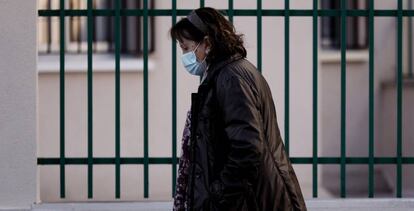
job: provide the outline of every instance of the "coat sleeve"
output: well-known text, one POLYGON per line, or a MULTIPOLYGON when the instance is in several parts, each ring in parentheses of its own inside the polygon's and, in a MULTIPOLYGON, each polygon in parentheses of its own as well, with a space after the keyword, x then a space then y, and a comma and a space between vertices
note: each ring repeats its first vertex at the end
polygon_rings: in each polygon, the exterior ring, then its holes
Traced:
POLYGON ((254 86, 249 85, 246 80, 232 73, 225 73, 222 77, 218 77, 216 89, 218 104, 223 116, 225 133, 230 143, 230 150, 225 164, 223 169, 220 173, 220 181, 215 181, 212 183, 222 183, 212 185, 213 189, 212 192, 218 192, 217 187, 221 185, 220 191, 226 193, 236 192, 241 187, 243 187, 243 182, 256 180, 258 173, 263 146, 262 119, 259 109, 257 95, 254 86))

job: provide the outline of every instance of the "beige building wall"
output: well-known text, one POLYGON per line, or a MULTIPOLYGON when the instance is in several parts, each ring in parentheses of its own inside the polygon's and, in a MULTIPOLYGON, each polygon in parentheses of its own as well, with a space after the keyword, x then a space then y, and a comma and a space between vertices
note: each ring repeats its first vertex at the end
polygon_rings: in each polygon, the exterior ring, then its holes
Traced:
MULTIPOLYGON (((312 17, 290 17, 290 157, 312 157, 312 17)), ((156 51, 150 55, 149 82, 149 157, 171 157, 172 141, 172 104, 171 40, 168 35, 168 31, 171 26, 171 17, 155 17, 155 28, 156 51)), ((339 53, 320 50, 318 100, 319 117, 318 146, 319 156, 339 156, 340 148, 340 66, 339 53)), ((348 52, 347 95, 347 156, 368 156, 368 52, 348 52)), ((132 61, 122 58, 121 64, 121 157, 143 157, 143 80, 142 61, 132 61)), ((115 157, 115 106, 114 69, 115 63, 95 56, 94 61, 93 92, 93 157, 115 157)), ((72 58, 67 55, 66 82, 66 157, 87 157, 87 94, 86 55, 82 58, 72 58)), ((59 76, 55 58, 39 57, 39 132, 38 157, 59 157, 59 76)), ((271 88, 277 111, 279 126, 284 137, 285 100, 284 55, 284 17, 263 17, 262 51, 263 73, 271 88)), ((379 85, 381 81, 394 78, 393 59, 393 51, 383 50, 395 45, 393 32, 395 25, 392 18, 377 18, 375 36, 376 74, 375 78, 376 116, 379 115, 379 85)), ((177 156, 181 153, 180 144, 186 113, 190 107, 190 94, 197 91, 199 79, 188 74, 182 67, 180 57, 181 53, 177 45, 177 156)), ((149 200, 171 200, 172 180, 171 165, 158 165, 149 166, 149 200)), ((143 200, 143 165, 121 165, 121 200, 143 200)), ((87 165, 82 165, 66 166, 66 201, 87 201, 87 165)), ((94 165, 94 201, 115 200, 115 165, 94 165)), ((40 178, 40 197, 42 201, 63 201, 59 196, 59 166, 39 166, 40 178)), ((234 22, 238 32, 245 34, 245 45, 248 51, 248 58, 253 64, 257 64, 257 17, 235 17, 234 22)), ((334 190, 339 188, 339 165, 319 165, 319 194, 320 198, 331 197, 325 191, 323 186, 334 190)), ((312 197, 312 165, 293 165, 306 198, 312 197)), ((367 186, 365 182, 367 165, 346 167, 352 176, 347 177, 352 189, 367 186)), ((312 9, 312 1, 291 1, 291 9, 312 9)), ((249 9, 256 8, 256 1, 234 1, 236 9, 249 9)), ((177 5, 178 9, 198 8, 198 1, 180 0, 177 5)), ((263 8, 284 9, 283 1, 268 1, 263 1, 263 8)), ((208 0, 205 5, 219 8, 227 8, 226 1, 208 0)), ((156 8, 170 9, 172 4, 168 1, 156 1, 156 8)), ((376 5, 380 8, 395 8, 395 3, 380 1, 376 5)), ((377 134, 380 127, 376 125, 377 134)))

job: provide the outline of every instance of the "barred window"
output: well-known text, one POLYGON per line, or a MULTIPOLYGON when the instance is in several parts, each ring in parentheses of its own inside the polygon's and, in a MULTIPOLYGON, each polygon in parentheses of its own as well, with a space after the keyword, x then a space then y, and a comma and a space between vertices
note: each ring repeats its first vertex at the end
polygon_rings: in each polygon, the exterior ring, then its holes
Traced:
MULTIPOLYGON (((120 44, 121 54, 136 55, 142 55, 143 51, 143 16, 120 16, 120 44)), ((71 54, 81 54, 87 52, 87 35, 88 31, 87 24, 87 16, 71 16, 65 18, 65 52, 71 54)), ((92 38, 93 42, 93 53, 111 53, 115 51, 115 16, 93 16, 92 38)), ((59 53, 59 45, 60 41, 59 30, 59 17, 40 17, 38 25, 38 50, 40 55, 45 54, 54 54, 59 53)), ((154 51, 154 17, 148 16, 148 50, 150 53, 154 51)), ((87 10, 87 0, 70 0, 65 2, 65 8, 75 10, 87 10)), ((121 9, 143 9, 143 0, 121 0, 121 9)), ((111 0, 93 0, 93 9, 115 9, 115 1, 111 0)), ((39 0, 39 9, 53 9, 55 10, 60 8, 58 0, 39 0)), ((149 1, 149 9, 154 8, 154 1, 149 1)))
MULTIPOLYGON (((368 47, 368 28, 367 17, 347 17, 347 27, 346 25, 347 35, 346 33, 347 42, 346 49, 364 49, 368 47)), ((327 17, 326 16, 321 18, 321 45, 323 49, 340 49, 341 33, 341 17, 337 16, 327 17)), ((347 10, 367 10, 369 7, 368 0, 347 0, 347 10)), ((340 11, 341 5, 341 1, 337 0, 321 0, 321 5, 322 9, 324 9, 340 11)))

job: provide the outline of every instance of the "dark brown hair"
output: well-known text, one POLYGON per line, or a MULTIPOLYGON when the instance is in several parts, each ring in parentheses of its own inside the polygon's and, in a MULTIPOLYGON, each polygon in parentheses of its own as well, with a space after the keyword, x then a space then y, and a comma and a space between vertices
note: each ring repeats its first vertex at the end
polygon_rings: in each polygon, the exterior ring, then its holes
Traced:
POLYGON ((207 63, 216 62, 227 58, 235 54, 239 54, 244 57, 246 57, 247 53, 243 45, 243 34, 237 34, 232 23, 230 22, 221 14, 215 9, 208 7, 200 8, 195 10, 196 13, 206 26, 207 28, 207 33, 204 33, 192 24, 187 18, 183 18, 170 29, 170 35, 172 38, 182 42, 182 38, 192 40, 198 43, 202 41, 207 34, 211 47, 210 51, 206 59, 207 63))

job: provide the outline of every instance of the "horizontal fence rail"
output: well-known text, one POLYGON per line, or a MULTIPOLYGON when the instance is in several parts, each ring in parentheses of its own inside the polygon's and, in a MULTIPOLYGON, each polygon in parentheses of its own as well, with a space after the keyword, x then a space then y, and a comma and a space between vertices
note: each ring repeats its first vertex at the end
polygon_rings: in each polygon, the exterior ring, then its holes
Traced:
MULTIPOLYGON (((318 164, 340 164, 342 157, 291 157, 290 159, 293 163, 298 164, 312 164, 315 159, 318 164)), ((168 157, 150 157, 148 161, 149 164, 173 164, 173 162, 177 162, 179 158, 175 159, 168 157)), ((371 158, 363 157, 345 157, 345 164, 368 164, 371 162, 371 158)), ((373 164, 396 164, 398 159, 394 157, 373 157, 373 164)), ((81 165, 88 164, 88 159, 79 157, 80 158, 73 157, 69 158, 65 158, 63 159, 66 164, 75 165, 81 165)), ((144 157, 129 157, 127 158, 120 158, 120 164, 144 164, 144 157)), ((116 164, 116 158, 106 157, 92 158, 92 159, 93 164, 98 164, 102 165, 109 164, 116 164)), ((56 165, 60 163, 60 158, 45 157, 43 158, 38 158, 38 165, 56 165)), ((414 157, 401 157, 401 164, 414 164, 414 157)))
MULTIPOLYGON (((235 9, 230 12, 230 10, 218 10, 224 14, 230 14, 230 13, 234 16, 257 16, 259 13, 262 16, 284 16, 288 13, 288 16, 313 16, 313 10, 307 9, 290 9, 292 10, 276 9, 273 10, 269 9, 264 9, 260 12, 257 10, 239 9, 235 9)), ((173 10, 161 9, 148 9, 148 16, 173 16, 173 10)), ((120 16, 143 16, 145 12, 141 9, 120 9, 120 16)), ((385 10, 374 10, 374 16, 385 17, 394 17, 398 16, 399 10, 385 10)), ((317 9, 317 16, 341 16, 341 10, 317 9)), ((115 16, 115 10, 111 9, 94 9, 92 16, 115 16)), ((65 16, 87 16, 87 10, 71 10, 65 9, 63 12, 65 16)), ((369 16, 369 10, 347 10, 345 13, 346 16, 369 16)), ((60 10, 39 10, 38 13, 39 16, 60 16, 60 10)), ((186 16, 193 10, 185 9, 177 9, 174 13, 178 16, 186 16)), ((403 16, 414 16, 414 10, 401 10, 403 16)))
MULTIPOLYGON (((402 82, 403 78, 402 59, 403 45, 402 41, 403 31, 402 21, 404 17, 409 17, 410 22, 414 13, 411 2, 408 10, 404 9, 402 0, 396 0, 398 4, 398 9, 380 10, 374 9, 374 0, 369 0, 369 10, 355 10, 347 9, 346 0, 341 0, 341 9, 331 10, 318 9, 319 1, 313 0, 313 9, 290 9, 289 0, 285 0, 284 9, 263 9, 261 0, 257 1, 257 9, 234 9, 234 0, 229 0, 228 10, 219 10, 233 22, 235 16, 248 16, 257 17, 258 70, 262 72, 262 17, 284 17, 285 43, 284 49, 285 57, 285 142, 287 151, 289 154, 289 115, 290 95, 289 91, 290 71, 289 63, 290 57, 289 35, 290 17, 308 17, 312 19, 312 74, 313 81, 312 96, 313 115, 312 120, 312 157, 290 157, 293 164, 312 164, 312 197, 318 197, 318 165, 329 164, 340 164, 340 197, 346 197, 346 165, 351 164, 367 164, 369 169, 368 197, 374 197, 374 164, 385 164, 396 165, 396 197, 402 197, 402 164, 414 164, 414 157, 402 157, 402 82), (397 107, 397 152, 395 157, 374 157, 374 69, 374 21, 375 17, 395 17, 397 24, 397 97, 396 101, 397 107), (318 33, 318 17, 341 17, 341 23, 341 118, 340 157, 318 157, 318 108, 318 33), (346 56, 346 51, 347 17, 356 17, 359 16, 368 17, 369 63, 369 148, 368 157, 346 157, 346 151, 346 56)), ((173 0, 171 9, 149 9, 148 4, 149 0, 143 0, 143 9, 121 9, 120 0, 115 0, 115 9, 93 9, 92 0, 88 0, 87 9, 71 10, 64 8, 65 0, 60 0, 60 9, 38 10, 39 17, 58 17, 60 29, 60 130, 60 157, 39 157, 37 161, 38 165, 60 165, 60 197, 65 199, 65 165, 88 165, 88 198, 93 198, 93 165, 115 164, 115 198, 121 198, 121 178, 120 165, 138 164, 144 166, 144 197, 149 198, 149 182, 148 167, 152 164, 172 164, 172 197, 175 190, 178 159, 176 152, 177 148, 177 86, 176 41, 172 39, 172 65, 172 88, 172 157, 149 157, 148 150, 148 55, 148 18, 152 16, 164 16, 171 17, 171 25, 177 22, 177 16, 185 16, 193 10, 187 9, 177 9, 177 1, 173 0), (144 66, 143 101, 144 117, 143 122, 144 157, 121 157, 120 150, 120 83, 120 28, 122 16, 143 16, 143 56, 144 66), (87 53, 88 63, 87 78, 88 106, 88 144, 87 157, 69 158, 65 156, 65 41, 65 18, 73 16, 82 16, 87 17, 88 37, 88 49, 87 53), (105 16, 114 17, 115 21, 115 57, 115 136, 114 141, 115 157, 93 157, 93 120, 93 89, 92 37, 93 19, 97 16, 105 16)), ((412 29, 409 29, 409 42, 412 42, 412 29)), ((205 6, 205 1, 200 0, 200 7, 205 6)), ((412 76, 412 62, 410 64, 412 76)))

